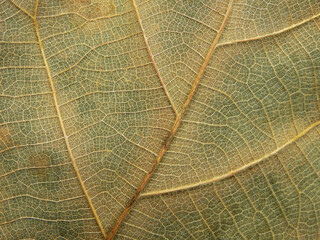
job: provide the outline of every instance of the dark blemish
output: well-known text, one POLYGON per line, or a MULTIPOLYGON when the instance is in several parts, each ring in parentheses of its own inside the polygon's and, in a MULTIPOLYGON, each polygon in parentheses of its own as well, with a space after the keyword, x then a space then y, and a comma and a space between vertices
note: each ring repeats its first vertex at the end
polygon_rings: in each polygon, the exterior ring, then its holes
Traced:
POLYGON ((71 222, 64 221, 60 221, 57 223, 58 227, 59 235, 67 239, 76 239, 80 236, 78 236, 78 231, 82 231, 80 230, 83 229, 83 224, 79 221, 72 224, 71 222))
POLYGON ((275 185, 277 181, 276 176, 275 175, 271 173, 272 174, 268 174, 267 177, 268 182, 269 180, 270 185, 275 185))

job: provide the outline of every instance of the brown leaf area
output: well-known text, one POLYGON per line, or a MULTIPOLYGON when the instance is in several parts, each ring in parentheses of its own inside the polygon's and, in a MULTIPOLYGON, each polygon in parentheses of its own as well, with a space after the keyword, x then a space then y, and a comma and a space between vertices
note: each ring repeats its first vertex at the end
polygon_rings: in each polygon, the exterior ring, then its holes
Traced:
POLYGON ((71 13, 79 15, 87 20, 95 19, 96 18, 107 17, 111 15, 115 14, 115 9, 114 0, 71 0, 73 1, 63 2, 57 2, 52 4, 52 2, 48 1, 44 1, 39 5, 45 9, 45 8, 50 9, 50 8, 57 13, 63 14, 67 14, 71 13), (55 5, 53 4, 58 4, 59 8, 53 8, 51 7, 55 5))
POLYGON ((168 0, 75 0, 71 1, 49 0, 3 0, 0 7, 0 239, 278 239, 318 239, 320 230, 320 108, 319 96, 320 42, 320 3, 315 0, 288 1, 214 0, 190 1, 168 0))
POLYGON ((97 0, 75 0, 74 5, 75 6, 73 6, 69 4, 67 5, 70 6, 70 10, 73 10, 78 9, 78 13, 84 16, 88 19, 90 19, 100 17, 107 17, 107 16, 115 14, 115 9, 114 0, 105 1, 97 0))
POLYGON ((5 145, 0 149, 7 148, 11 143, 11 139, 9 129, 7 127, 3 127, 1 128, 0 129, 0 135, 1 145, 5 145))
POLYGON ((35 167, 34 175, 36 175, 42 178, 45 178, 47 174, 48 170, 48 167, 49 169, 51 165, 49 156, 45 153, 39 153, 31 155, 30 154, 29 159, 30 163, 35 167))

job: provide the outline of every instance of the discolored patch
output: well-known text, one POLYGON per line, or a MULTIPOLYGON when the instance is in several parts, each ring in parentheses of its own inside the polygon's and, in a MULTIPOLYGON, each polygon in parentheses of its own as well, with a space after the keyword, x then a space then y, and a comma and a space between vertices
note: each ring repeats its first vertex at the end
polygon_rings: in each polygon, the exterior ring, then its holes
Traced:
POLYGON ((76 239, 78 236, 77 230, 81 229, 83 227, 83 223, 79 221, 77 223, 76 221, 77 226, 71 226, 76 224, 74 223, 66 222, 58 222, 57 224, 59 233, 61 237, 66 237, 66 239, 76 239))
POLYGON ((29 161, 35 169, 32 171, 32 175, 37 176, 38 176, 41 178, 48 178, 49 171, 48 167, 52 166, 51 165, 49 152, 41 152, 39 153, 38 153, 30 155, 28 159, 29 161))
POLYGON ((27 157, 28 164, 32 166, 30 170, 30 176, 32 176, 42 183, 42 187, 47 190, 56 192, 59 189, 61 184, 60 180, 64 178, 68 178, 69 177, 63 174, 69 172, 69 166, 62 163, 64 157, 56 149, 48 150, 43 150, 32 153, 27 157), (56 182, 53 185, 52 182, 56 182))
POLYGON ((108 1, 102 0, 75 0, 73 6, 71 7, 79 10, 77 12, 86 18, 89 19, 101 17, 104 17, 115 14, 115 8, 114 1, 112 0, 106 0, 108 1))
POLYGON ((0 127, 0 149, 5 148, 7 148, 11 146, 12 144, 12 140, 9 127, 7 126, 3 126, 5 127, 0 127), (2 146, 4 147, 1 147, 2 146))

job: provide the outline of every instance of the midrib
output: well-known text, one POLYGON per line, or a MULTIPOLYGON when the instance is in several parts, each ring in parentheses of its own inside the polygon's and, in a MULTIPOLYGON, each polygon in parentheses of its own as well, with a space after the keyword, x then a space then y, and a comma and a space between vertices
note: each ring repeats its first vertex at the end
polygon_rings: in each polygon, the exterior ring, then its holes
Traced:
POLYGON ((49 83, 52 93, 54 104, 63 135, 66 144, 67 150, 71 160, 74 169, 82 190, 87 200, 91 210, 97 223, 104 238, 106 238, 106 234, 104 230, 101 222, 93 205, 79 172, 78 167, 72 152, 71 149, 67 134, 66 133, 64 123, 61 114, 57 99, 57 97, 55 87, 53 82, 49 64, 48 64, 44 49, 40 35, 39 30, 37 19, 37 11, 39 3, 39 0, 38 0, 36 6, 35 14, 34 16, 28 15, 31 16, 34 22, 36 33, 38 40, 39 45, 46 70, 49 83))
MULTIPOLYGON (((132 206, 140 194, 143 189, 147 184, 159 163, 165 154, 177 131, 181 123, 183 116, 191 101, 196 91, 198 85, 201 79, 211 57, 213 53, 217 46, 219 39, 221 36, 230 15, 233 3, 233 0, 230 0, 226 12, 225 17, 217 34, 211 45, 194 82, 191 89, 186 101, 183 106, 180 113, 179 112, 174 123, 171 129, 170 134, 166 140, 157 157, 156 158, 154 163, 149 171, 145 176, 141 183, 118 219, 108 236, 108 240, 111 240, 115 235, 118 229, 126 216, 129 212, 132 206)), ((136 13, 139 23, 141 22, 137 8, 134 0, 132 0, 136 13)))

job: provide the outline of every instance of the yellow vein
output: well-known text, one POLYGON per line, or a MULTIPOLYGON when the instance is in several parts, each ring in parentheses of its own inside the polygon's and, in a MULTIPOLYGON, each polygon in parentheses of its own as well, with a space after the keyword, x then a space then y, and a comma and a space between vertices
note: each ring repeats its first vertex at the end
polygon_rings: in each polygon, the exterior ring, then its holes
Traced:
POLYGON ((198 207, 196 203, 192 197, 193 196, 189 193, 191 192, 188 192, 189 198, 190 196, 191 201, 194 206, 196 210, 199 214, 202 220, 205 224, 210 232, 214 240, 216 240, 216 237, 214 232, 210 226, 207 221, 198 207))
POLYGON ((176 214, 169 206, 162 197, 161 195, 160 197, 161 201, 163 202, 166 207, 170 212, 176 219, 186 231, 189 235, 190 236, 195 240, 197 239, 193 236, 192 232, 189 231, 188 227, 186 227, 186 226, 176 214))
POLYGON ((302 21, 292 25, 280 30, 270 33, 264 35, 251 38, 245 39, 236 40, 228 42, 225 42, 217 45, 217 47, 226 46, 224 45, 229 45, 237 43, 253 41, 278 35, 285 32, 289 31, 295 28, 311 21, 319 17, 320 15, 320 13, 313 16, 302 21))
POLYGON ((315 93, 317 101, 318 109, 319 111, 320 109, 320 101, 318 92, 317 75, 316 67, 314 63, 313 59, 309 52, 306 48, 301 42, 297 36, 293 33, 292 34, 298 43, 302 48, 304 51, 308 56, 309 57, 312 64, 314 80, 315 88, 315 93))
POLYGON ((259 163, 272 156, 275 155, 283 149, 297 140, 306 134, 311 130, 319 125, 320 125, 320 121, 319 121, 312 124, 297 135, 289 141, 280 147, 279 147, 272 152, 256 160, 237 169, 222 175, 201 182, 193 183, 195 184, 186 185, 174 188, 144 193, 140 194, 140 197, 147 196, 157 195, 189 189, 191 189, 200 186, 205 185, 225 179, 233 176, 238 173, 256 165, 259 163))
POLYGON ((231 12, 231 9, 233 4, 233 0, 230 0, 225 17, 217 34, 217 35, 213 41, 211 46, 198 73, 198 74, 193 84, 187 99, 180 112, 177 116, 175 122, 174 122, 169 135, 154 162, 154 163, 149 171, 145 176, 140 185, 124 210, 118 219, 113 228, 109 234, 107 239, 110 240, 114 237, 120 225, 126 216, 129 212, 133 204, 139 196, 141 192, 148 182, 150 178, 154 172, 157 166, 166 152, 171 142, 181 123, 184 114, 194 95, 201 78, 203 75, 204 71, 207 66, 212 54, 214 51, 221 36, 231 12))
POLYGON ((79 180, 80 185, 85 196, 93 213, 95 219, 100 229, 100 230, 105 238, 106 234, 102 226, 102 224, 92 203, 85 186, 82 180, 77 164, 73 155, 71 149, 67 134, 65 130, 65 128, 64 124, 58 103, 56 92, 48 62, 45 54, 44 49, 40 35, 39 30, 38 23, 36 17, 39 1, 40 0, 38 0, 36 6, 36 8, 35 15, 32 17, 34 22, 36 33, 38 40, 41 52, 41 53, 44 63, 46 69, 49 82, 52 92, 55 107, 58 117, 59 121, 63 135, 70 158, 74 169, 78 180, 79 180))
POLYGON ((164 83, 160 74, 159 69, 155 61, 149 45, 147 39, 144 28, 143 29, 141 18, 135 2, 135 0, 132 0, 134 9, 136 13, 138 20, 142 33, 143 37, 146 47, 147 51, 149 55, 155 70, 163 88, 168 99, 172 107, 172 108, 176 115, 178 115, 178 113, 175 105, 172 100, 168 91, 164 83))
POLYGON ((32 18, 34 18, 30 13, 21 7, 12 0, 9 0, 15 7, 23 12, 27 15, 32 18))

